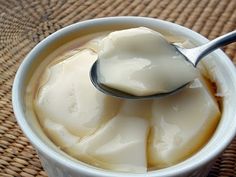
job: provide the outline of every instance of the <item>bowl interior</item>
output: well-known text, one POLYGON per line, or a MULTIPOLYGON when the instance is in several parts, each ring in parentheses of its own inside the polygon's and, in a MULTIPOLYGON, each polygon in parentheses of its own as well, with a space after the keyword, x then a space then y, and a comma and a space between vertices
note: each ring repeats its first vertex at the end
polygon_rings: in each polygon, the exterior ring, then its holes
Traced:
MULTIPOLYGON (((38 151, 48 155, 59 163, 63 163, 72 169, 82 171, 99 176, 144 176, 141 174, 117 173, 105 170, 99 169, 78 161, 72 158, 61 151, 49 140, 40 127, 35 115, 25 115, 26 105, 24 99, 27 92, 26 87, 29 83, 35 71, 48 55, 64 44, 70 42, 74 39, 84 36, 100 32, 111 31, 133 27, 144 26, 160 32, 166 35, 178 36, 180 38, 188 38, 197 45, 207 42, 208 40, 200 35, 188 29, 172 23, 149 18, 137 17, 112 17, 110 18, 97 19, 78 23, 67 27, 51 35, 36 46, 28 55, 18 70, 14 83, 13 90, 13 105, 15 114, 18 122, 24 132, 38 151)), ((216 82, 219 93, 223 95, 223 102, 222 117, 218 126, 211 140, 196 154, 184 161, 178 164, 161 170, 148 172, 148 176, 163 176, 183 173, 191 170, 205 164, 217 156, 229 143, 234 137, 236 129, 236 111, 234 108, 236 105, 236 95, 232 93, 236 92, 236 78, 235 69, 232 63, 226 55, 222 51, 218 50, 213 53, 205 60, 203 62, 212 77, 216 82)))

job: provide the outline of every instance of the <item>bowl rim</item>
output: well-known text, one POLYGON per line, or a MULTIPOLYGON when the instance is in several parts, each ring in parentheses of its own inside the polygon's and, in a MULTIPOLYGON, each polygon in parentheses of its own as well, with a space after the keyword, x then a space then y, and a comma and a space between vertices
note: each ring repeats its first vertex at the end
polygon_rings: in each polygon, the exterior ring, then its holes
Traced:
MULTIPOLYGON (((30 66, 34 59, 37 54, 41 51, 43 47, 49 45, 55 40, 68 33, 72 31, 78 30, 80 28, 87 28, 92 27, 98 25, 103 25, 113 23, 134 22, 144 23, 144 21, 155 24, 159 23, 165 26, 174 27, 178 28, 178 30, 182 30, 195 36, 203 42, 210 41, 204 37, 200 34, 180 25, 165 21, 148 17, 122 16, 117 17, 108 17, 93 19, 79 22, 65 27, 48 36, 34 47, 25 58, 21 64, 17 72, 13 83, 12 94, 12 101, 14 113, 18 123, 26 136, 37 150, 57 162, 57 163, 75 171, 85 174, 103 177, 115 177, 119 176, 126 177, 137 177, 146 176, 153 177, 158 175, 162 176, 181 175, 189 172, 203 165, 212 160, 220 154, 232 140, 236 133, 236 124, 234 128, 234 132, 222 141, 220 146, 217 146, 207 157, 203 157, 199 163, 191 164, 186 164, 181 168, 178 169, 172 168, 173 166, 160 170, 155 171, 151 171, 144 174, 124 173, 120 172, 104 171, 103 169, 91 168, 92 167, 77 163, 71 160, 66 157, 59 154, 52 149, 38 137, 34 131, 30 126, 25 118, 24 109, 22 103, 21 88, 23 88, 22 82, 27 74, 26 69, 30 66)), ((220 49, 215 51, 220 57, 224 59, 231 74, 233 74, 234 79, 236 80, 236 71, 231 61, 220 49)), ((236 120, 236 114, 235 117, 236 120)))

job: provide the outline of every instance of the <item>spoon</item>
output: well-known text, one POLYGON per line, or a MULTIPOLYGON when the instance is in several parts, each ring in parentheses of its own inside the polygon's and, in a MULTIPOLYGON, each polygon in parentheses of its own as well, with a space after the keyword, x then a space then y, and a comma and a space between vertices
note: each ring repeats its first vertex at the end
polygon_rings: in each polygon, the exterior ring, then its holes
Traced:
MULTIPOLYGON (((196 67, 200 60, 207 55, 218 48, 231 43, 236 42, 236 30, 231 32, 217 38, 203 45, 193 48, 189 49, 183 48, 174 44, 170 44, 175 47, 177 51, 183 55, 185 59, 189 62, 195 67, 196 67)), ((141 96, 137 96, 129 94, 113 88, 111 88, 102 84, 101 83, 97 74, 97 70, 98 60, 92 65, 90 72, 90 78, 94 86, 100 91, 107 95, 109 95, 121 98, 130 99, 148 99, 161 97, 169 95, 174 93, 180 90, 190 83, 190 82, 187 83, 178 88, 177 88, 172 91, 164 93, 158 93, 151 95, 141 96)))

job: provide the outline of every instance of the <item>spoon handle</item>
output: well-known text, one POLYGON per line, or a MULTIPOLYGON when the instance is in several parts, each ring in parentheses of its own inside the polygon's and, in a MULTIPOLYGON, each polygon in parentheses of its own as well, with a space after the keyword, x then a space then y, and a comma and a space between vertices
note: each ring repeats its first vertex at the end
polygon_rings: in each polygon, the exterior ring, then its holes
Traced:
POLYGON ((205 44, 198 47, 197 47, 190 49, 185 49, 189 51, 188 52, 186 51, 189 55, 190 56, 187 56, 190 61, 196 66, 201 59, 208 54, 218 48, 231 43, 236 42, 236 30, 234 31, 233 31, 217 38, 205 44))

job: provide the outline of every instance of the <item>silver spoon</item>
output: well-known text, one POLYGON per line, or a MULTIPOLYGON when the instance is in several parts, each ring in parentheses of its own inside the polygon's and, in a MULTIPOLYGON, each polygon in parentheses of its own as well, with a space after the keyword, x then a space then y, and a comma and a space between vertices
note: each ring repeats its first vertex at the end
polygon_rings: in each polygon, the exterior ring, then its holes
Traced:
MULTIPOLYGON (((172 44, 176 49, 179 52, 185 57, 185 59, 196 67, 198 63, 202 58, 218 48, 231 43, 236 42, 236 30, 231 32, 217 38, 203 45, 194 48, 188 49, 172 44)), ((98 61, 96 61, 91 68, 90 73, 90 78, 93 84, 97 89, 105 94, 117 97, 128 99, 147 99, 161 97, 172 94, 178 91, 184 87, 190 83, 187 83, 176 89, 172 91, 165 93, 159 93, 151 95, 143 96, 137 96, 126 93, 119 90, 108 87, 100 83, 97 73, 97 69, 98 61)))

